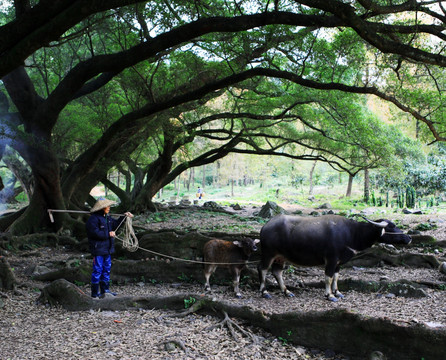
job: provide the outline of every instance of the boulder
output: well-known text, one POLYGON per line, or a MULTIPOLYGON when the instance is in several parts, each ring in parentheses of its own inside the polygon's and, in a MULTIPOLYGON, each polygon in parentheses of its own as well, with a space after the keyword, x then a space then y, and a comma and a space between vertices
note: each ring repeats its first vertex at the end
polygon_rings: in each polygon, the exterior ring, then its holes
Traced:
POLYGON ((203 204, 203 207, 211 210, 215 210, 224 212, 226 210, 221 206, 216 203, 217 202, 212 201, 208 201, 203 204))
POLYGON ((321 205, 316 209, 332 209, 332 207, 330 203, 325 203, 321 205))
POLYGON ((236 204, 231 205, 232 209, 235 210, 242 210, 242 208, 238 203, 236 204))
POLYGON ((444 274, 446 274, 446 262, 442 262, 439 267, 439 271, 444 274))
POLYGON ((277 215, 282 214, 288 214, 288 212, 284 209, 277 205, 277 203, 270 201, 269 201, 264 205, 263 205, 259 213, 258 214, 259 217, 266 218, 271 218, 277 215))

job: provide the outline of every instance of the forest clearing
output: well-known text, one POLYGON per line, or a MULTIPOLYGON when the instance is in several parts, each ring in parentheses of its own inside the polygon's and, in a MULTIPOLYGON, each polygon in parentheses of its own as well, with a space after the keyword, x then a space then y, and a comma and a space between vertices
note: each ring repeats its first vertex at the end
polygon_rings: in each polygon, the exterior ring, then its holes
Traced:
MULTIPOLYGON (((291 359, 444 360, 446 337, 445 283, 446 121, 446 9, 442 0, 174 0, 152 1, 130 0, 4 0, 0 2, 0 350, 1 359, 79 359, 105 357, 120 359, 291 359), (219 267, 210 280, 210 292, 204 289, 203 258, 249 258, 238 245, 251 243, 248 266, 233 284, 226 270, 219 267), (306 265, 287 264, 281 281, 284 259, 306 265)), ((231 264, 236 274, 241 264, 231 264)))
MULTIPOLYGON (((373 351, 366 344, 355 352, 350 345, 345 353, 327 344, 332 330, 313 338, 313 344, 303 335, 299 336, 293 328, 283 329, 282 333, 260 326, 255 326, 257 320, 249 319, 249 312, 258 311, 266 315, 311 314, 316 318, 338 314, 347 321, 349 316, 359 316, 363 319, 380 319, 403 328, 420 328, 444 335, 446 328, 446 307, 444 303, 446 277, 427 256, 433 257, 440 264, 446 260, 444 250, 446 244, 445 225, 442 214, 410 215, 393 214, 392 219, 407 231, 423 224, 432 224, 431 229, 421 232, 426 240, 430 235, 437 240, 388 249, 376 259, 370 253, 367 261, 361 263, 361 257, 341 269, 340 287, 346 296, 335 304, 323 298, 323 268, 290 268, 285 275, 286 284, 296 293, 296 298, 285 298, 270 277, 273 299, 267 301, 259 295, 256 265, 250 265, 242 274, 242 299, 235 299, 227 271, 224 267, 217 270, 218 277, 211 278, 212 292, 205 294, 202 265, 196 264, 189 266, 139 250, 135 254, 120 250, 111 276, 120 280, 113 286, 119 295, 113 299, 102 299, 75 310, 77 300, 55 292, 39 305, 35 304, 42 289, 60 278, 68 279, 86 294, 89 294, 88 276, 70 279, 70 272, 59 272, 79 267, 91 267, 88 253, 75 250, 72 246, 44 247, 8 252, 6 256, 19 283, 15 291, 7 292, 2 300, 2 337, 9 346, 2 346, 2 358, 18 359, 44 358, 56 354, 60 358, 88 358, 100 356, 123 359, 151 358, 156 359, 211 359, 218 358, 264 359, 287 358, 310 359, 442 359, 441 355, 436 356, 404 350, 405 342, 387 344, 371 343, 373 351), (155 267, 147 267, 137 276, 120 270, 132 266, 131 257, 143 263, 156 262, 155 267), (390 258, 398 254, 421 255, 425 260, 398 264, 390 258), (187 310, 209 296, 212 300, 214 311, 204 306, 186 314, 187 310), (218 324, 226 312, 234 324, 218 324), (159 263, 172 263, 174 271, 162 267, 159 263), (46 302, 52 295, 55 301, 50 308, 46 302), (124 303, 112 305, 119 298, 124 303)), ((158 213, 163 222, 151 222, 139 216, 134 220, 135 227, 145 234, 140 240, 140 246, 149 248, 151 242, 144 242, 144 236, 155 236, 155 241, 172 239, 172 231, 176 238, 188 237, 187 243, 191 244, 191 238, 223 236, 229 239, 240 231, 251 234, 257 234, 265 220, 254 215, 261 207, 246 206, 238 213, 229 207, 222 207, 225 212, 205 210, 202 206, 177 207, 158 213)), ((307 216, 316 209, 306 208, 301 216, 307 216)), ((327 326, 331 320, 320 320, 327 326)))

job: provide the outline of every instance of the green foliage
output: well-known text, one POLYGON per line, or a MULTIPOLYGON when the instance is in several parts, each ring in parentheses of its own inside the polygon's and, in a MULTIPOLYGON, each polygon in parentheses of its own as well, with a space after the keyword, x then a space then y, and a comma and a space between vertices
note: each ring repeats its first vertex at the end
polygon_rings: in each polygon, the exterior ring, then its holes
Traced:
POLYGON ((416 192, 414 188, 410 185, 406 187, 406 206, 409 208, 415 208, 416 202, 416 192))
POLYGON ((185 309, 186 309, 190 308, 194 303, 195 305, 196 299, 193 297, 189 297, 188 299, 184 299, 184 305, 185 309))
MULTIPOLYGON (((184 32, 179 43, 170 37, 180 26, 211 17, 227 16, 227 23, 240 14, 262 14, 275 8, 273 2, 196 2, 172 1, 167 5, 162 2, 150 2, 98 12, 83 19, 43 46, 36 44, 26 62, 27 80, 24 87, 13 92, 23 93, 31 88, 36 97, 20 108, 32 108, 40 117, 33 120, 33 125, 22 123, 16 128, 16 135, 24 133, 31 138, 41 133, 52 134, 49 143, 57 173, 59 162, 62 181, 70 181, 77 168, 86 169, 73 181, 84 194, 72 194, 71 189, 60 196, 64 201, 88 196, 89 186, 105 178, 110 170, 130 173, 125 194, 116 195, 129 202, 134 200, 142 207, 163 186, 167 193, 175 188, 170 182, 182 176, 189 168, 218 162, 218 170, 204 176, 205 185, 221 186, 234 185, 241 192, 249 186, 262 188, 262 192, 247 191, 252 201, 263 202, 273 199, 292 201, 304 193, 309 176, 307 167, 297 160, 318 160, 343 173, 357 174, 364 169, 378 169, 386 180, 381 189, 399 191, 397 205, 414 207, 422 195, 433 195, 446 190, 445 153, 441 147, 424 163, 420 144, 405 126, 393 126, 390 122, 404 123, 407 116, 400 111, 429 114, 429 121, 444 133, 445 102, 443 92, 446 76, 441 68, 418 65, 377 50, 361 39, 356 28, 342 27, 297 27, 286 24, 247 27, 236 31, 218 30, 199 35, 184 32), (227 76, 235 77, 252 68, 277 69, 289 76, 241 78, 224 86, 214 85, 227 76), (400 109, 372 109, 377 101, 362 94, 380 94, 396 105, 401 104, 400 109), (140 52, 149 41, 155 45, 140 52), (293 190, 277 192, 291 184, 293 190), (82 168, 82 164, 91 164, 94 169, 82 168), (246 156, 232 156, 232 152, 246 156)), ((297 6, 292 2, 275 2, 281 11, 303 15, 322 16, 319 8, 297 6)), ((408 11, 404 19, 398 16, 370 15, 379 30, 381 23, 410 25, 412 12, 408 11)), ((316 186, 336 187, 337 173, 314 172, 313 181, 316 186)), ((8 24, 14 20, 14 9, 8 1, 0 13, 0 25, 8 24)), ((385 201, 372 191, 371 204, 380 207, 385 201)), ((417 39, 398 33, 406 44, 418 44, 417 39)), ((165 221, 160 214, 154 214, 149 222, 165 221)), ((427 139, 427 129, 417 132, 421 139, 427 139)), ((429 41, 419 47, 427 51, 432 50, 429 41)), ((188 192, 177 188, 175 195, 183 196, 188 192)), ((201 182, 202 177, 196 174, 190 179, 201 182)), ((56 183, 62 190, 71 186, 56 183)), ((0 91, 7 93, 2 82, 0 91)))
POLYGON ((282 337, 278 337, 278 339, 282 342, 282 346, 283 344, 284 346, 288 344, 288 340, 286 338, 282 337))
POLYGON ((422 224, 418 224, 415 228, 415 230, 424 231, 432 230, 438 227, 436 226, 438 225, 427 223, 420 223, 422 224))

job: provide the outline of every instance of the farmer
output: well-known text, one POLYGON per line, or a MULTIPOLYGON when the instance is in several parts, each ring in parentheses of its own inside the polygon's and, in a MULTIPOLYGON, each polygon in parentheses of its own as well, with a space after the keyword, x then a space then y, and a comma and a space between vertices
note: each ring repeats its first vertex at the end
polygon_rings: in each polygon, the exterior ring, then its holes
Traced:
POLYGON ((90 211, 91 215, 86 223, 86 229, 91 253, 93 257, 93 268, 91 278, 91 297, 96 298, 102 297, 108 293, 115 296, 115 293, 110 292, 109 287, 110 283, 111 255, 114 251, 114 242, 115 232, 126 216, 133 217, 131 213, 127 212, 117 220, 109 216, 110 206, 116 202, 100 197, 90 211))

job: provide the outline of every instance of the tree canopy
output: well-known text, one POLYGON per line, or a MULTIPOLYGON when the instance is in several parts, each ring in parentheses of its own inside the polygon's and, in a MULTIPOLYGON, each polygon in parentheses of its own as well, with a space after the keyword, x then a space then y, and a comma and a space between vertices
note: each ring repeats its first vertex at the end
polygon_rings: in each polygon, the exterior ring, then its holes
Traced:
POLYGON ((334 0, 282 1, 203 1, 57 0, 19 0, 3 4, 0 20, 0 76, 1 156, 6 144, 17 152, 31 170, 33 181, 29 206, 19 213, 0 219, 0 229, 23 234, 51 226, 56 230, 71 219, 63 215, 57 216, 55 226, 48 223, 46 209, 82 208, 89 198, 89 191, 114 167, 134 173, 133 189, 115 190, 123 206, 139 211, 151 207, 153 194, 187 169, 213 162, 231 153, 275 154, 297 159, 326 161, 335 168, 353 174, 363 169, 389 165, 405 154, 411 154, 415 146, 400 130, 383 122, 367 108, 366 100, 373 96, 388 103, 396 114, 405 114, 418 123, 418 138, 427 143, 445 141, 444 113, 445 19, 446 13, 441 1, 334 0))

